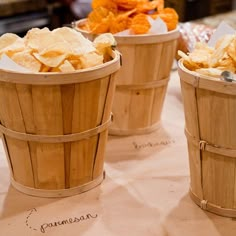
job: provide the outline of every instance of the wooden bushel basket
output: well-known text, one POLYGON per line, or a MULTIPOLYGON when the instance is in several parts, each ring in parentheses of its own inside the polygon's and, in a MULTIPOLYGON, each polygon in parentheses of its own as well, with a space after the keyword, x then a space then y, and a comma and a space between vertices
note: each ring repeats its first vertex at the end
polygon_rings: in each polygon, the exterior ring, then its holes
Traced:
POLYGON ((178 68, 181 84, 181 89, 184 107, 185 117, 185 130, 188 146, 190 173, 190 195, 193 201, 203 209, 222 216, 232 217, 236 217, 236 127, 235 123, 236 115, 236 84, 219 80, 209 77, 200 75, 194 72, 187 70, 183 65, 182 59, 178 64, 178 68))
POLYGON ((101 65, 91 68, 71 73, 20 73, 0 70, 0 129, 11 173, 11 183, 18 190, 27 194, 42 197, 64 197, 84 192, 100 184, 103 178, 104 155, 110 122, 111 111, 115 88, 116 73, 120 67, 120 54, 114 51, 112 60, 101 65))
MULTIPOLYGON (((122 55, 122 66, 118 73, 117 85, 112 109, 113 117, 113 122, 109 129, 109 134, 116 135, 128 135, 143 134, 151 132, 157 129, 159 125, 170 74, 176 52, 178 37, 179 39, 179 30, 177 29, 164 34, 154 35, 144 35, 114 36, 117 42, 117 49, 122 55)), ((79 26, 83 24, 87 19, 83 19, 76 23, 77 28, 83 35, 93 41, 95 35, 92 35, 85 31, 79 30, 79 26)))

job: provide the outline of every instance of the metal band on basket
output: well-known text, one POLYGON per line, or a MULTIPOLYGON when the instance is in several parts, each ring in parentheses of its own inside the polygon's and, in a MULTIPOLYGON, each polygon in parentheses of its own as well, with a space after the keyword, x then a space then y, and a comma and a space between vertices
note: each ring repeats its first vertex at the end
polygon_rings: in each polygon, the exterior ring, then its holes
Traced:
POLYGON ((7 128, 0 124, 0 132, 7 136, 21 140, 26 141, 38 142, 43 143, 57 143, 68 142, 79 141, 89 137, 94 136, 104 131, 108 128, 111 123, 111 116, 107 121, 100 125, 92 129, 87 130, 79 133, 75 133, 62 135, 46 135, 30 134, 18 132, 7 128))

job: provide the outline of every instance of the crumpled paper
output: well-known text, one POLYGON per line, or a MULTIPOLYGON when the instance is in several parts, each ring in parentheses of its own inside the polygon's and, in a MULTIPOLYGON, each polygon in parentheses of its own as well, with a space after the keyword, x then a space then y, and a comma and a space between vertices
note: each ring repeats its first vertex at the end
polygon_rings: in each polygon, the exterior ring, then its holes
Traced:
POLYGON ((223 20, 223 23, 222 21, 211 36, 208 42, 208 45, 212 47, 214 47, 218 39, 224 35, 229 34, 235 34, 236 32, 234 29, 225 22, 223 20))
POLYGON ((24 67, 23 67, 16 63, 10 58, 5 54, 3 54, 0 60, 0 69, 14 71, 25 73, 29 72, 31 71, 24 67))

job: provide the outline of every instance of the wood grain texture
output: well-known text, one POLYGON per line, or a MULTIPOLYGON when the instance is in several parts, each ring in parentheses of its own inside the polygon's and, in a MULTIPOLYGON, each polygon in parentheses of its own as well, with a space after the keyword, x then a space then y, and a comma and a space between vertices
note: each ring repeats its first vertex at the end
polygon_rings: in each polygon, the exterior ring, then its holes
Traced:
POLYGON ((103 176, 103 170, 105 147, 108 134, 108 129, 115 89, 116 74, 120 67, 120 55, 117 51, 112 53, 114 59, 97 67, 79 72, 64 74, 57 73, 49 74, 44 73, 30 74, 11 72, 0 70, 0 112, 1 130, 12 178, 12 182, 15 187, 26 194, 51 197, 66 196, 86 191, 101 183, 103 176))
POLYGON ((235 123, 236 111, 236 84, 230 83, 224 86, 225 82, 219 80, 198 75, 194 72, 192 73, 184 68, 181 61, 179 63, 179 72, 181 83, 181 91, 183 100, 185 116, 186 134, 188 142, 189 161, 190 165, 191 187, 191 191, 195 197, 192 198, 197 204, 203 200, 206 204, 205 209, 223 216, 235 216, 236 204, 236 189, 236 127, 235 123))
POLYGON ((176 52, 178 35, 176 32, 168 32, 168 36, 162 35, 150 35, 143 38, 139 36, 128 37, 115 37, 118 44, 118 49, 122 55, 122 67, 118 73, 117 86, 112 111, 114 115, 114 121, 109 130, 109 134, 118 135, 128 135, 151 132, 151 127, 156 127, 156 124, 160 122, 162 110, 163 108, 168 82, 159 86, 154 85, 155 81, 165 80, 169 77, 176 52), (134 89, 130 89, 130 85, 134 85, 134 89), (140 87, 135 90, 135 86, 140 87))

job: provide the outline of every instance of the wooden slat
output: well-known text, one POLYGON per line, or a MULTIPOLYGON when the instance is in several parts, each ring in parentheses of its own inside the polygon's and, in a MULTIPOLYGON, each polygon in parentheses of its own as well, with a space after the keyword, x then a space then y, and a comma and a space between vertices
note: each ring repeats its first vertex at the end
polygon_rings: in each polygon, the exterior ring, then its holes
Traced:
POLYGON ((118 73, 117 85, 118 85, 113 106, 114 121, 110 129, 111 134, 129 135, 132 134, 145 133, 145 127, 147 132, 150 132, 150 127, 157 127, 156 125, 160 120, 164 102, 166 90, 166 85, 157 89, 153 87, 149 89, 145 88, 137 88, 130 92, 130 88, 126 88, 125 85, 133 85, 137 87, 155 81, 163 80, 169 77, 176 52, 177 42, 177 37, 174 33, 172 37, 165 40, 160 40, 159 36, 156 37, 156 41, 150 41, 144 37, 143 41, 147 40, 147 43, 140 42, 138 38, 132 36, 132 39, 122 40, 122 37, 118 37, 118 48, 122 55, 123 66, 118 73))
POLYGON ((204 199, 220 207, 224 208, 228 208, 232 209, 234 206, 234 190, 235 182, 234 184, 235 174, 235 159, 233 158, 226 157, 212 153, 207 152, 203 152, 203 183, 204 199))
MULTIPOLYGON (((188 131, 191 135, 201 141, 200 137, 198 119, 198 113, 197 100, 195 88, 192 85, 188 84, 181 80, 181 89, 183 101, 185 118, 185 124, 188 131)), ((202 170, 201 155, 200 150, 195 147, 192 146, 194 145, 189 143, 188 145, 189 155, 189 159, 191 174, 191 185, 192 191, 202 199, 203 199, 202 182, 202 170)))
POLYGON ((118 45, 118 49, 121 53, 122 57, 122 66, 119 71, 117 77, 117 85, 122 84, 120 85, 127 84, 132 84, 133 78, 132 74, 133 75, 135 68, 135 47, 130 47, 129 45, 125 45, 118 45))
MULTIPOLYGON (((76 85, 73 84, 69 85, 62 85, 61 87, 62 105, 63 125, 63 134, 71 134, 72 132, 72 120, 74 109, 74 105, 73 107, 74 98, 75 86, 76 85)), ((71 143, 67 141, 64 145, 65 174, 65 187, 68 188, 70 187, 70 173, 71 153, 71 143)))
POLYGON ((131 130, 135 130, 139 128, 142 128, 147 127, 150 125, 151 117, 152 104, 153 100, 153 96, 154 92, 153 89, 147 89, 143 90, 137 91, 132 91, 130 94, 129 114, 128 128, 131 130))
POLYGON ((154 124, 160 121, 161 119, 162 112, 166 95, 167 87, 168 87, 167 85, 159 88, 155 88, 154 92, 154 96, 152 104, 152 108, 150 116, 151 120, 150 119, 150 124, 154 124))
MULTIPOLYGON (((200 126, 201 138, 214 145, 222 148, 235 149, 236 145, 235 140, 236 126, 234 122, 236 115, 236 101, 235 96, 224 94, 220 94, 213 91, 202 89, 198 89, 198 109, 200 126)), ((205 198, 219 206, 226 208, 233 208, 234 204, 234 190, 235 182, 234 184, 235 174, 235 160, 232 158, 214 153, 203 152, 203 187, 205 198)))
MULTIPOLYGON (((30 153, 29 147, 27 142, 14 139, 6 137, 6 142, 7 148, 9 152, 10 162, 12 163, 13 171, 12 171, 14 179, 22 184, 30 187, 34 186, 32 166, 31 164, 30 153)), ((18 99, 18 95, 15 84, 9 84, 1 82, 0 87, 0 100, 5 102, 0 102, 0 109, 1 123, 6 127, 12 129, 16 131, 25 133, 25 126, 22 115, 21 107, 18 99)))
MULTIPOLYGON (((97 147, 96 158, 94 163, 93 174, 93 178, 96 178, 102 174, 105 157, 106 144, 107 142, 108 130, 99 134, 98 146, 97 147)), ((107 121, 111 115, 111 112, 113 103, 113 99, 115 94, 116 76, 115 74, 111 75, 106 79, 110 78, 109 79, 109 83, 107 85, 107 91, 106 96, 104 100, 104 106, 101 123, 103 123, 107 121)))
MULTIPOLYGON (((26 133, 35 134, 36 132, 34 120, 33 107, 32 98, 32 94, 31 85, 17 84, 16 83, 16 87, 18 94, 19 102, 21 106, 22 115, 24 122, 25 127, 25 131, 26 133)), ((33 142, 28 142, 29 149, 31 162, 32 166, 33 174, 34 187, 36 182, 37 184, 37 175, 34 174, 37 173, 37 167, 36 152, 36 148, 37 144, 33 142)))
MULTIPOLYGON (((61 95, 60 86, 33 86, 32 89, 33 105, 34 115, 36 130, 37 134, 49 134, 47 135, 63 134, 62 108, 61 99, 61 95)), ((50 144, 38 143, 36 148, 37 164, 37 179, 36 188, 49 189, 58 189, 65 188, 65 181, 64 158, 64 144, 50 144)))
MULTIPOLYGON (((97 126, 97 118, 99 106, 100 86, 101 82, 98 80, 92 82, 76 84, 75 89, 74 104, 74 108, 72 124, 72 132, 81 132, 86 130, 91 129, 97 126)), ((72 187, 80 185, 92 180, 93 176, 93 168, 97 145, 97 136, 77 142, 72 143, 71 150, 71 160, 70 167, 71 171, 70 180, 70 186, 72 187)))

